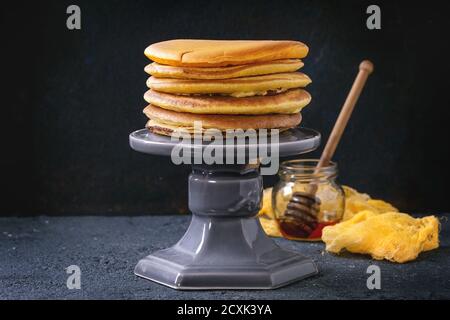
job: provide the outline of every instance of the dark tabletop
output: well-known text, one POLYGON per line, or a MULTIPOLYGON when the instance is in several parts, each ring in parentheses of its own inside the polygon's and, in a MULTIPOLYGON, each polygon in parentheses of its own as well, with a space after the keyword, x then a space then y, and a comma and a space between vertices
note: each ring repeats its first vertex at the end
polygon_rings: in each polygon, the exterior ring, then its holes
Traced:
POLYGON ((442 215, 441 245, 439 249, 422 253, 416 261, 404 264, 373 260, 366 256, 353 254, 334 255, 324 252, 324 243, 306 243, 277 239, 278 245, 296 250, 314 259, 319 267, 321 274, 276 290, 257 290, 177 291, 137 277, 133 273, 133 269, 138 260, 151 252, 172 245, 183 235, 190 218, 186 216, 91 217, 70 217, 0 218, 0 299, 193 299, 381 299, 393 299, 418 298, 429 299, 450 298, 449 264, 449 228, 448 215, 442 215), (66 285, 67 278, 66 267, 77 264, 81 270, 81 289, 68 289, 66 285), (381 268, 381 290, 369 290, 366 285, 367 278, 371 275, 366 273, 368 267, 373 264, 381 268))

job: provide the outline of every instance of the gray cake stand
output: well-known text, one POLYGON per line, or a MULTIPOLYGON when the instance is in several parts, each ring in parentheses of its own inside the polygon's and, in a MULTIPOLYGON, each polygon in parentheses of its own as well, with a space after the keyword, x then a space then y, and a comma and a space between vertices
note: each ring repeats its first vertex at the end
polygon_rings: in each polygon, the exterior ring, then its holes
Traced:
MULTIPOLYGON (((261 206, 263 186, 259 165, 247 164, 238 165, 193 165, 193 170, 189 177, 189 208, 193 213, 190 225, 184 236, 172 247, 155 252, 139 261, 135 269, 135 274, 142 277, 175 289, 188 290, 217 289, 270 289, 277 288, 318 273, 317 267, 313 261, 296 252, 280 248, 264 232, 256 216, 261 206)), ((280 133, 278 146, 280 156, 289 156, 308 152, 317 148, 320 142, 320 134, 314 130, 303 128, 296 128, 280 133)), ((170 156, 173 148, 180 143, 168 137, 153 134, 145 129, 132 132, 129 137, 130 145, 134 150, 148 154, 170 156)), ((206 144, 198 146, 191 144, 192 154, 202 151, 206 144)), ((251 145, 247 141, 246 145, 234 146, 247 148, 251 145)), ((225 149, 231 146, 223 145, 225 149)))

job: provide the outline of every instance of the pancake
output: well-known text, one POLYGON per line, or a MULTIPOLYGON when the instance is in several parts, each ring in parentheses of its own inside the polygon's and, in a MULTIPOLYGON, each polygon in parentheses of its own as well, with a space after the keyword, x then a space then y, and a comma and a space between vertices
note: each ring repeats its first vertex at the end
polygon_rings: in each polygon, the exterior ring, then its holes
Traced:
POLYGON ((250 77, 245 77, 232 79, 216 80, 195 80, 181 79, 159 78, 152 76, 147 80, 147 86, 152 89, 162 92, 178 94, 217 94, 230 95, 236 97, 240 97, 260 95, 265 95, 269 91, 274 91, 281 92, 290 89, 304 87, 311 83, 311 79, 303 73, 297 72, 292 73, 283 73, 250 77))
MULTIPOLYGON (((161 135, 171 136, 174 132, 179 131, 185 132, 191 135, 195 133, 193 127, 178 127, 158 122, 153 120, 149 120, 146 124, 146 127, 150 132, 161 135)), ((275 128, 278 129, 280 134, 291 128, 275 128)), ((202 128, 201 133, 203 134, 207 134, 208 129, 202 128)), ((269 130, 275 130, 273 129, 268 129, 267 134, 270 135, 273 133, 269 130)), ((221 134, 226 134, 226 130, 219 130, 223 133, 221 134)), ((257 132, 260 129, 256 129, 257 132)))
POLYGON ((161 78, 195 79, 226 79, 251 76, 278 73, 294 72, 301 68, 304 65, 302 61, 298 59, 285 59, 281 60, 271 61, 239 66, 217 67, 206 68, 192 67, 179 67, 162 65, 155 62, 150 64, 145 67, 145 72, 156 77, 161 78))
POLYGON ((296 41, 280 41, 240 40, 207 40, 177 39, 156 43, 151 45, 145 49, 145 55, 150 59, 158 63, 173 66, 208 67, 219 67, 233 65, 242 65, 275 60, 288 59, 300 59, 305 57, 308 53, 308 47, 303 43, 296 41))
POLYGON ((183 128, 189 132, 193 132, 195 121, 200 121, 204 129, 214 128, 223 131, 227 129, 262 129, 289 128, 297 126, 301 121, 301 117, 300 113, 292 114, 281 114, 259 115, 214 115, 183 113, 166 110, 155 106, 149 105, 143 111, 150 120, 147 124, 148 128, 153 131, 152 128, 166 128, 165 132, 172 129, 171 133, 178 128, 183 128))
POLYGON ((226 96, 183 96, 159 92, 154 90, 150 90, 145 93, 144 98, 148 103, 168 110, 198 114, 268 114, 275 113, 284 114, 297 113, 310 102, 311 98, 310 94, 302 89, 292 89, 285 92, 273 95, 248 97, 238 98, 226 96))

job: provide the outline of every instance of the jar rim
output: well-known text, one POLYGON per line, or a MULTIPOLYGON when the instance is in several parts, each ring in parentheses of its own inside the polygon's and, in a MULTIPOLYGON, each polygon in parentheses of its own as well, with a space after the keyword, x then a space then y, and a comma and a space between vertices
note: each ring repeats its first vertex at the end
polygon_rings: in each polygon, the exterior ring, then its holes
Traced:
POLYGON ((318 170, 317 166, 320 160, 318 159, 297 159, 295 160, 289 160, 285 161, 280 164, 280 169, 283 171, 288 171, 294 173, 298 173, 306 175, 323 174, 337 174, 337 163, 332 161, 329 162, 328 165, 320 167, 318 170))
MULTIPOLYGON (((320 160, 318 159, 294 159, 296 160, 292 160, 282 161, 281 166, 287 169, 293 169, 302 168, 311 169, 315 169, 320 160)), ((337 167, 337 163, 333 161, 329 161, 329 164, 320 168, 333 168, 337 167)))

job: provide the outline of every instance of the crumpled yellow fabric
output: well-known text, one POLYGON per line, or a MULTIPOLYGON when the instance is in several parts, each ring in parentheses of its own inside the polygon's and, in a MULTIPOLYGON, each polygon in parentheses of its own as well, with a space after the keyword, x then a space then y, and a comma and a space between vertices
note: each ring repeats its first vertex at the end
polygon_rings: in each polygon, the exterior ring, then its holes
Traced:
POLYGON ((265 188, 263 192, 263 201, 262 206, 258 214, 259 216, 263 216, 266 218, 270 219, 274 219, 275 215, 272 206, 272 198, 271 200, 272 194, 272 188, 265 188))
POLYGON ((343 186, 344 191, 345 195, 345 210, 342 221, 345 221, 352 218, 356 214, 364 210, 369 210, 376 213, 395 212, 399 211, 395 207, 388 203, 382 200, 373 199, 367 194, 358 192, 358 191, 352 188, 347 186, 343 186))
POLYGON ((279 229, 277 222, 273 219, 269 219, 261 216, 259 220, 264 231, 267 235, 274 237, 282 237, 282 235, 279 229))
POLYGON ((325 227, 322 232, 322 239, 326 245, 326 250, 334 253, 338 253, 344 250, 355 253, 369 254, 375 259, 379 260, 386 259, 395 262, 402 263, 416 259, 420 252, 438 248, 439 244, 438 233, 439 235, 439 221, 434 215, 416 219, 407 214, 396 212, 378 213, 373 211, 365 210, 356 214, 348 220, 332 226, 325 227))
POLYGON ((266 234, 273 237, 282 237, 282 235, 275 220, 275 215, 272 206, 272 199, 271 201, 272 193, 272 188, 265 188, 263 194, 263 203, 261 208, 258 214, 260 222, 266 234))

